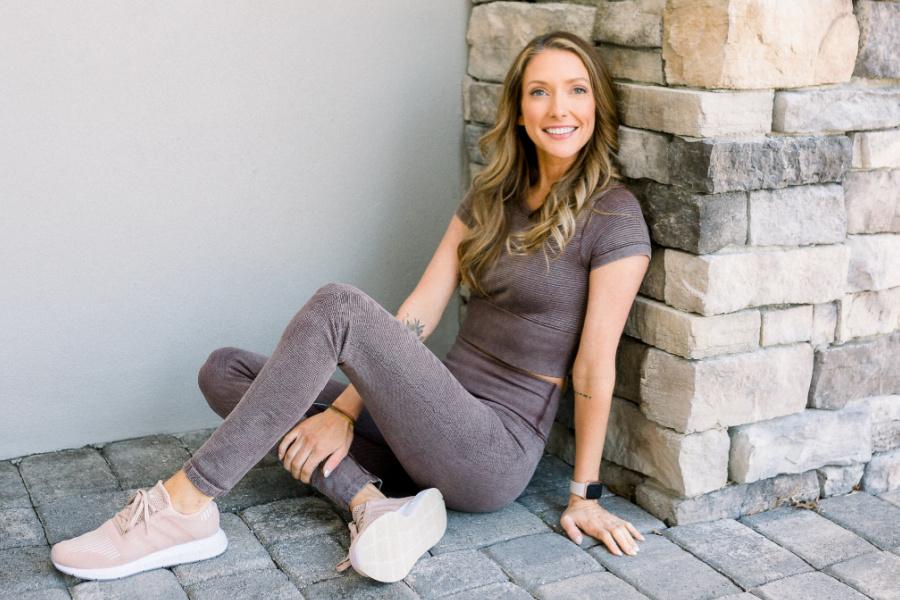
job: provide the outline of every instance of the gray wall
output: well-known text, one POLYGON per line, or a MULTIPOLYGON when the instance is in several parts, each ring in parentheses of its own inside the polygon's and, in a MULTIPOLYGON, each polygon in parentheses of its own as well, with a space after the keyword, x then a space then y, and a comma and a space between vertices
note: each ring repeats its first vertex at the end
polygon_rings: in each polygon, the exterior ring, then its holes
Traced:
MULTIPOLYGON (((335 280, 359 286, 393 313, 413 289, 447 225, 463 188, 461 85, 465 67, 468 1, 455 1, 205 2, 10 2, 0 10, 0 360, 2 366, 0 458, 162 432, 184 431, 218 423, 196 386, 197 371, 213 348, 233 345, 270 354, 289 319, 319 286, 335 280)), ((428 344, 441 357, 456 334, 456 299, 428 344)))

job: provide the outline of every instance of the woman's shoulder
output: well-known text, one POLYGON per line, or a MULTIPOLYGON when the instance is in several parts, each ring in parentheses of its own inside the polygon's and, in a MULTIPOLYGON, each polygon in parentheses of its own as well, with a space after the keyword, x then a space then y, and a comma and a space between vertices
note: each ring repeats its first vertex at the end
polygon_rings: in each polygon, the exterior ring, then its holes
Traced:
POLYGON ((620 182, 615 182, 604 188, 598 189, 592 196, 590 204, 593 208, 605 211, 615 211, 619 210, 631 213, 635 211, 640 211, 640 204, 637 198, 631 190, 624 184, 620 182))

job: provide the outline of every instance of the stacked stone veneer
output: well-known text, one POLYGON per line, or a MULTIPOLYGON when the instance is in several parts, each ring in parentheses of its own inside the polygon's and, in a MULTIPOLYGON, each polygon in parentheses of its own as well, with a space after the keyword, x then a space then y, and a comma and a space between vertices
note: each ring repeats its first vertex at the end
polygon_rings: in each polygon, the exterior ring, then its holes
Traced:
MULTIPOLYGON (((556 29, 570 30, 595 42, 617 82, 621 119, 619 163, 631 187, 640 198, 654 241, 653 259, 625 327, 617 358, 617 378, 600 474, 610 487, 672 524, 748 514, 784 503, 806 501, 859 489, 877 492, 900 486, 900 216, 900 1, 884 0, 614 0, 560 2, 475 2, 467 35, 470 51, 464 95, 466 137, 473 176, 484 162, 476 143, 494 119, 502 78, 515 53, 534 35, 556 29)), ((570 463, 575 461, 571 394, 560 411, 548 449, 570 463)))

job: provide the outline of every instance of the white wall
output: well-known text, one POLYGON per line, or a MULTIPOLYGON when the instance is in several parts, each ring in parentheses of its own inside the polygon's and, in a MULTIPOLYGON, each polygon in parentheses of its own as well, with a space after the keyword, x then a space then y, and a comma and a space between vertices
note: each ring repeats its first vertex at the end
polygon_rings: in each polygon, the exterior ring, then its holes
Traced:
MULTIPOLYGON (((0 3, 0 369, 0 458, 162 432, 184 431, 218 423, 196 386, 197 371, 213 348, 232 345, 270 354, 289 319, 319 286, 332 281, 356 284, 393 313, 416 284, 449 221, 462 191, 461 83, 465 70, 467 0, 185 1, 68 2, 35 0, 0 3)), ((442 357, 457 331, 455 298, 428 345, 442 357)))

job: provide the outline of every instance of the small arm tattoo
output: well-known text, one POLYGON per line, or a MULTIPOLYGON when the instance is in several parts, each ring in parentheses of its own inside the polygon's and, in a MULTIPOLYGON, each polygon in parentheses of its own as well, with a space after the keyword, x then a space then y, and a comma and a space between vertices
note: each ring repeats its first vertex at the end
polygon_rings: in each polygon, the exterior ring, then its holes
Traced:
POLYGON ((580 396, 590 399, 592 398, 592 396, 588 394, 586 394, 582 392, 576 391, 574 391, 574 394, 580 396))
POLYGON ((420 340, 424 341, 424 323, 417 319, 410 320, 406 319, 404 323, 407 327, 415 333, 420 340))

